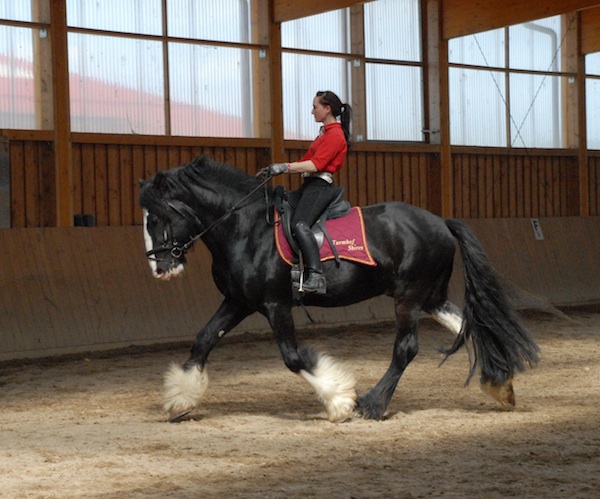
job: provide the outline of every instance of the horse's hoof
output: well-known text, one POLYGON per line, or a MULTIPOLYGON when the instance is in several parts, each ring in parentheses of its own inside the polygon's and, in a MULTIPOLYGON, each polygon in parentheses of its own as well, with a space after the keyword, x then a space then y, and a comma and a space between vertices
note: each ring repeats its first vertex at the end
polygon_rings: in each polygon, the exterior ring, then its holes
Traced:
POLYGON ((480 384, 481 390, 492 397, 501 404, 504 408, 514 408, 516 404, 515 395, 512 382, 512 378, 510 378, 503 383, 499 384, 492 384, 490 380, 480 384))
POLYGON ((348 422, 353 418, 355 404, 353 400, 347 400, 343 405, 327 404, 326 409, 328 416, 328 420, 333 423, 343 423, 348 422))
POLYGON ((331 420, 331 418, 329 421, 336 424, 340 424, 347 423, 351 422, 354 417, 355 417, 355 413, 353 411, 352 413, 345 416, 342 416, 335 420, 331 420))
POLYGON ((184 410, 170 413, 168 422, 173 423, 178 423, 182 421, 184 417, 190 413, 192 409, 186 409, 184 410))
POLYGON ((377 421, 382 420, 385 410, 380 405, 369 402, 369 398, 366 396, 364 396, 359 398, 357 405, 354 412, 355 416, 367 420, 373 420, 377 421))

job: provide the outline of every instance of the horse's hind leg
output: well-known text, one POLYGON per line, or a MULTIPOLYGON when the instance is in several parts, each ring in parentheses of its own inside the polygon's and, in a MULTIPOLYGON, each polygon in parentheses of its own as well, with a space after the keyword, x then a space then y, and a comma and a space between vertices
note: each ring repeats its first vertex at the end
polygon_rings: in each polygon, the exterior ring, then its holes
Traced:
POLYGON ((440 324, 448 329, 456 335, 459 335, 462 328, 463 320, 463 314, 459 307, 458 307, 449 301, 445 301, 443 305, 427 312, 440 324))
MULTIPOLYGON (((463 313, 457 306, 447 300, 442 306, 429 311, 430 315, 439 323, 458 336, 461 332, 463 324, 463 313)), ((497 384, 493 384, 488 380, 480 382, 480 387, 483 392, 493 398, 504 407, 515 407, 515 397, 512 377, 501 383, 497 384)))
POLYGON ((386 373, 376 386, 367 393, 359 398, 357 412, 365 418, 381 420, 388 406, 399 381, 407 365, 411 362, 418 352, 418 341, 417 330, 420 307, 396 301, 396 336, 392 361, 386 373))

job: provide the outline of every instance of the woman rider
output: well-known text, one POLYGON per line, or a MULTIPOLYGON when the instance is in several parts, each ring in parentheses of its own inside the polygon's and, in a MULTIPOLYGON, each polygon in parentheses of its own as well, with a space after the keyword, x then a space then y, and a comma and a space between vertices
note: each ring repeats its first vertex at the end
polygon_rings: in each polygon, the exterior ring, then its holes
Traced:
POLYGON ((330 91, 319 91, 314 98, 312 113, 316 122, 323 124, 318 137, 313 141, 305 155, 297 162, 273 164, 261 170, 258 174, 278 175, 282 173, 301 173, 305 180, 297 191, 290 193, 296 207, 291 224, 293 236, 300 249, 308 275, 303 284, 303 291, 321 294, 326 293, 326 282, 322 270, 318 245, 310 228, 320 217, 334 196, 333 175, 342 168, 349 147, 350 127, 352 112, 350 105, 342 103, 338 96, 330 91))

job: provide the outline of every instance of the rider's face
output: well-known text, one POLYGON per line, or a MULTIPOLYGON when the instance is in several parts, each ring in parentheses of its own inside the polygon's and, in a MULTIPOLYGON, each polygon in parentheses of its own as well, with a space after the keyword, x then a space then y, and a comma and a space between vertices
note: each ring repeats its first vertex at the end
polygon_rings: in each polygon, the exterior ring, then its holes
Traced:
POLYGON ((331 114, 331 108, 329 105, 325 105, 321 104, 319 97, 315 97, 313 100, 313 106, 312 113, 316 122, 321 123, 325 122, 331 114))

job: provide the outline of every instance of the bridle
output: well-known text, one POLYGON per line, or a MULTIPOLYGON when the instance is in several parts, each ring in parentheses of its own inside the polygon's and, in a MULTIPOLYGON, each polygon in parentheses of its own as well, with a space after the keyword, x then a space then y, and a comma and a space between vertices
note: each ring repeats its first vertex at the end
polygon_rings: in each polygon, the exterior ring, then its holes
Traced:
MULTIPOLYGON (((163 260, 156 257, 157 253, 162 253, 168 251, 173 258, 177 260, 181 259, 199 238, 200 239, 213 228, 220 223, 231 214, 238 209, 240 205, 260 189, 264 187, 265 202, 268 207, 268 195, 266 185, 273 176, 266 174, 260 184, 239 200, 221 216, 199 233, 189 239, 186 243, 182 244, 173 239, 172 242, 166 242, 160 246, 146 252, 145 256, 149 259, 157 261, 163 260)), ((194 214, 187 214, 182 212, 182 210, 170 201, 166 201, 168 206, 184 218, 190 218, 190 215, 194 217, 197 225, 201 226, 202 224, 194 214)), ((269 211, 267 208, 267 222, 269 222, 269 211)))

